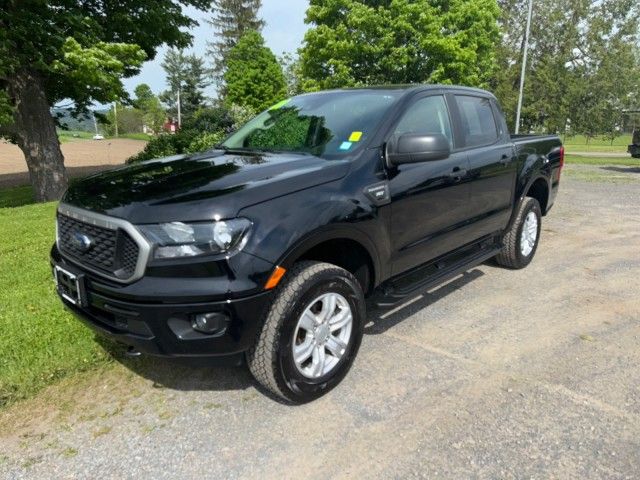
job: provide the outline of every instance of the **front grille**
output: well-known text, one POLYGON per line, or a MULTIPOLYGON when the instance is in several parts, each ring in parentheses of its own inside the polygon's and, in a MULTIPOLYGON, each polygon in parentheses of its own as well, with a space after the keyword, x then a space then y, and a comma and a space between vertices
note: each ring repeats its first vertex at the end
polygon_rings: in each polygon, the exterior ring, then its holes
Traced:
POLYGON ((138 245, 125 230, 118 228, 113 229, 91 224, 58 212, 57 218, 58 222, 58 244, 61 252, 80 264, 89 268, 119 279, 128 279, 134 274, 140 253, 140 249, 138 245), (77 238, 85 236, 92 241, 88 249, 83 247, 77 238))
POLYGON ((139 253, 139 247, 131 237, 125 232, 123 232, 121 253, 120 257, 121 263, 121 267, 124 271, 127 277, 133 275, 137 264, 139 253))

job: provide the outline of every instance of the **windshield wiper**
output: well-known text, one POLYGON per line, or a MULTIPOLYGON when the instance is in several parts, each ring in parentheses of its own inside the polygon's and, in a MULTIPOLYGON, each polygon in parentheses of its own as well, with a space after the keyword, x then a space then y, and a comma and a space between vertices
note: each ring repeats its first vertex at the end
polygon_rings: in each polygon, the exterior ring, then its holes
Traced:
POLYGON ((282 150, 278 149, 261 149, 253 148, 251 149, 247 148, 235 147, 233 148, 222 145, 218 145, 214 148, 222 150, 226 153, 239 154, 249 154, 258 155, 267 153, 282 154, 293 154, 312 155, 310 152, 302 151, 282 150))
POLYGON ((264 149, 263 152, 281 154, 293 154, 308 155, 312 155, 309 151, 293 150, 271 149, 264 149))
POLYGON ((243 148, 237 147, 233 148, 222 145, 218 145, 213 148, 217 149, 222 150, 226 153, 239 154, 260 155, 268 152, 266 150, 252 149, 243 148))

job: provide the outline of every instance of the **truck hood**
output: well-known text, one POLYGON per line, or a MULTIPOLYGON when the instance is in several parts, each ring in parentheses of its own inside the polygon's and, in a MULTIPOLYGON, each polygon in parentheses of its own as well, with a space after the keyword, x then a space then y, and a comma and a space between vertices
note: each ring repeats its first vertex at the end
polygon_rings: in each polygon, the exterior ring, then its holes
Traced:
POLYGON ((66 204, 124 219, 136 224, 182 221, 198 221, 216 218, 234 218, 242 208, 290 193, 342 178, 348 171, 350 162, 343 160, 326 160, 312 155, 284 153, 246 154, 234 154, 216 150, 200 154, 177 156, 148 161, 98 174, 73 182, 62 200, 66 204))

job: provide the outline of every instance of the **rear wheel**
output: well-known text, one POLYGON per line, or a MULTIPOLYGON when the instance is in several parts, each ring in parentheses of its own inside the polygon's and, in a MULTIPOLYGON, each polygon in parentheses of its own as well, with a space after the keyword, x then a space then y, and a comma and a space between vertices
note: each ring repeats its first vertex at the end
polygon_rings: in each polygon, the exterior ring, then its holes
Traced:
POLYGON ((503 238, 504 249, 496 256, 496 261, 503 266, 514 269, 518 269, 526 267, 531 261, 536 252, 539 241, 541 228, 541 211, 539 203, 536 199, 527 196, 520 204, 516 218, 511 227, 505 234, 503 238))
POLYGON ((273 393, 289 401, 300 403, 311 401, 328 392, 342 380, 353 363, 362 339, 365 316, 364 296, 357 280, 347 271, 331 264, 305 261, 295 265, 278 287, 254 346, 247 354, 249 368, 256 380, 273 393))

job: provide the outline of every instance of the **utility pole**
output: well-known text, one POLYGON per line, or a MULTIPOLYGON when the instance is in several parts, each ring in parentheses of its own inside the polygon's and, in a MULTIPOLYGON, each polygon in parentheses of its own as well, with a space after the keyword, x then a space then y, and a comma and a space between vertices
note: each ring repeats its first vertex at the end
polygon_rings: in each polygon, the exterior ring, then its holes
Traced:
POLYGON ((518 102, 517 108, 515 130, 515 134, 519 134, 521 112, 523 99, 523 93, 527 60, 528 48, 533 5, 533 0, 529 0, 525 35, 524 44, 524 48, 522 64, 521 68, 520 83, 518 102))
POLYGON ((178 125, 178 129, 182 128, 181 127, 181 106, 180 91, 181 87, 182 86, 178 85, 177 96, 177 107, 178 125))
POLYGON ((117 104, 115 101, 113 105, 114 109, 114 113, 115 129, 115 136, 117 139, 118 135, 118 127, 117 108, 117 104))

